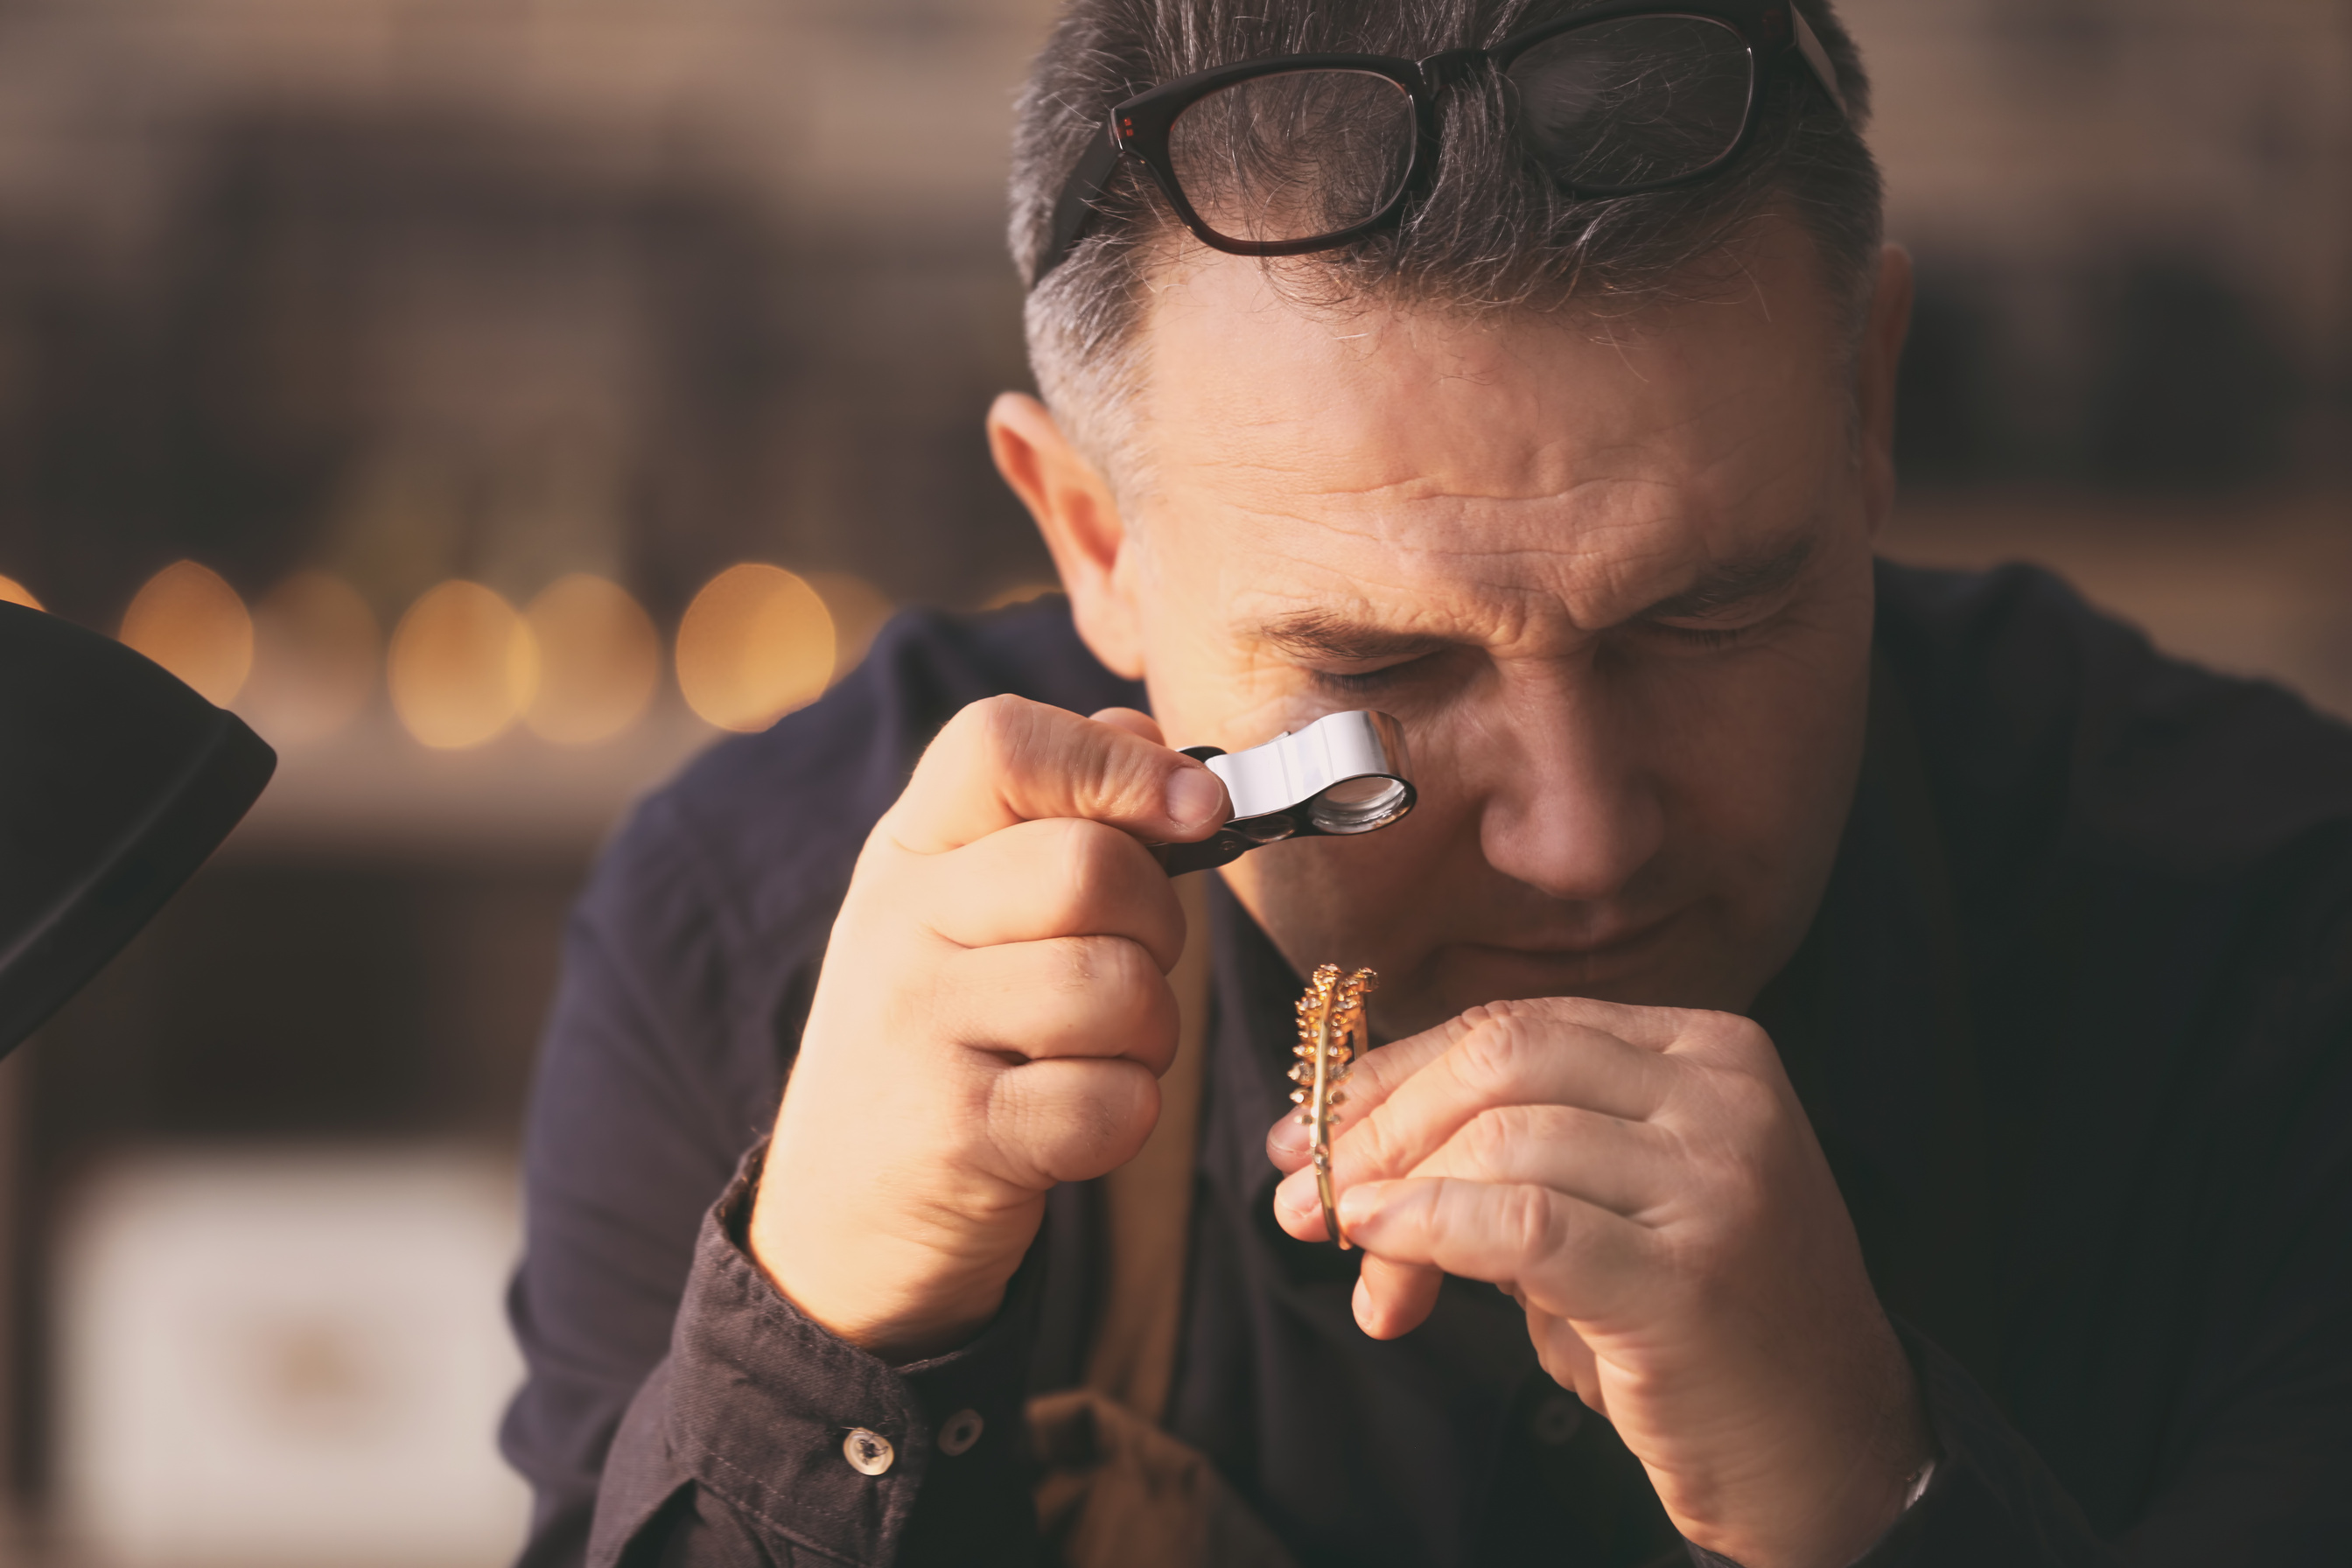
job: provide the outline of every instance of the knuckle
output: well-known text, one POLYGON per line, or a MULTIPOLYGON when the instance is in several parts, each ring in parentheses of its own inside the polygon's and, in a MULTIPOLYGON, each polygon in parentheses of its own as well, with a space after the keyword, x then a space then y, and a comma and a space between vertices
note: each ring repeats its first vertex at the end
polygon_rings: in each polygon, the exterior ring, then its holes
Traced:
POLYGON ((1715 1075, 1712 1098, 1717 1101, 1725 1130, 1734 1140, 1744 1142, 1779 1121, 1781 1101, 1772 1083, 1759 1074, 1747 1071, 1727 1071, 1715 1075))
POLYGON ((1050 990, 1064 994, 1082 994, 1094 990, 1112 960, 1100 939, 1087 937, 1058 938, 1047 944, 1048 959, 1045 984, 1050 990))
POLYGON ((982 766, 1003 770, 1013 764, 1023 752, 1029 721, 1026 700, 1009 694, 1001 694, 975 700, 959 711, 950 721, 947 731, 976 752, 982 766))
POLYGON ((1537 1049, 1521 1017, 1514 1013, 1499 1013, 1471 1030, 1452 1048, 1456 1076, 1472 1088, 1490 1092, 1506 1090, 1522 1077, 1537 1049))
POLYGON ((975 727, 980 739, 992 746, 1018 747, 1028 736, 1034 703, 1011 693, 1000 693, 976 700, 963 709, 957 718, 975 727))
POLYGON ((1772 1048, 1769 1034, 1755 1020, 1740 1015, 1717 1011, 1695 1011, 1687 1015, 1694 1030, 1720 1034, 1726 1041, 1745 1054, 1769 1053, 1772 1048))
POLYGON ((1131 1064, 1100 1063, 1044 1080, 1024 1069, 1005 1075, 1003 1092, 994 1106, 1000 1141, 1024 1152, 1028 1159, 1054 1180, 1087 1179, 1129 1158, 1148 1133, 1157 1105, 1158 1087, 1131 1064))
POLYGON ((1687 1212, 1701 1219, 1693 1233, 1733 1239, 1755 1235, 1771 1225, 1775 1216, 1775 1184, 1748 1152, 1718 1138, 1696 1143, 1683 1142, 1681 1164, 1687 1173, 1687 1212))
MULTIPOLYGON (((1107 805, 1123 804, 1135 784, 1125 749, 1114 743, 1097 743, 1082 746, 1074 759, 1073 781, 1084 800, 1107 805)), ((1105 731, 1105 741, 1119 731, 1105 731)))
POLYGON ((1515 1113, 1515 1108, 1493 1110, 1480 1113, 1465 1125, 1455 1137, 1463 1161, 1472 1171, 1489 1172, 1504 1167, 1526 1134, 1524 1120, 1515 1113))
POLYGON ((1711 1059, 1743 1077, 1764 1084, 1778 1072, 1779 1052, 1769 1033, 1753 1020, 1725 1014, 1698 1013, 1691 1015, 1693 1025, 1683 1033, 1683 1041, 1702 1043, 1711 1059))
POLYGON ((1124 858, 1132 851, 1133 842, 1114 827, 1081 819, 1066 818, 1055 821, 1055 874, 1064 907, 1073 920, 1083 921, 1105 910, 1124 879, 1124 858))
POLYGON ((1342 1131, 1346 1158, 1361 1174, 1356 1179, 1370 1179, 1373 1173, 1397 1173, 1402 1168, 1391 1118, 1383 1110, 1375 1111, 1342 1131))
POLYGON ((1056 721, 1060 711, 1016 696, 1003 693, 982 700, 964 711, 974 715, 980 765, 998 778, 1020 781, 1032 787, 1067 772, 1068 761, 1056 721))
POLYGON ((1146 981, 1160 982, 1159 971, 1134 942, 1123 937, 1091 935, 1064 939, 1059 945, 1066 952, 1062 977, 1066 988, 1130 996, 1142 993, 1146 981))
POLYGON ((1502 1189, 1496 1228, 1507 1249, 1524 1261, 1547 1258, 1559 1247, 1561 1228, 1559 1213, 1547 1190, 1536 1185, 1522 1184, 1502 1189))
POLYGON ((1398 1065, 1404 1058, 1385 1047, 1373 1049, 1357 1060, 1349 1073, 1348 1087, 1351 1103, 1362 1105, 1368 1108, 1376 1102, 1384 1101, 1396 1086, 1398 1065))
POLYGON ((1062 710, 1008 693, 977 700, 961 711, 953 721, 966 726, 980 765, 1001 776, 1033 781, 1052 780, 1057 791, 1066 791, 1074 810, 1122 809, 1131 796, 1150 790, 1156 775, 1138 760, 1150 755, 1148 749, 1128 744, 1124 731, 1079 720, 1062 710))

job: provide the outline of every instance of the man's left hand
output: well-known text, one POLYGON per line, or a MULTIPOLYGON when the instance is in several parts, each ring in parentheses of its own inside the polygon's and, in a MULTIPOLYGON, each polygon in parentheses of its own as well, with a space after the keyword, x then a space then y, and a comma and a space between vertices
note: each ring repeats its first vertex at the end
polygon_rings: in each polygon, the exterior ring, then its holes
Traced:
MULTIPOLYGON (((1444 1272, 1497 1284, 1520 1303, 1544 1369, 1613 1424, 1685 1537, 1748 1568, 1843 1568, 1900 1514, 1908 1481, 1934 1452, 1912 1371, 1873 1289, 1841 1194, 1769 1038, 1753 1022, 1730 1015, 1553 998, 1492 1005, 1366 1056, 1352 1075, 1333 1161, 1342 1229, 1366 1253, 1353 1306, 1360 1325, 1377 1338, 1400 1336, 1428 1316, 1444 1272)), ((1301 1240, 1325 1237, 1303 1127, 1287 1116, 1269 1134, 1269 1153, 1289 1174, 1275 1198, 1279 1222, 1301 1240)))

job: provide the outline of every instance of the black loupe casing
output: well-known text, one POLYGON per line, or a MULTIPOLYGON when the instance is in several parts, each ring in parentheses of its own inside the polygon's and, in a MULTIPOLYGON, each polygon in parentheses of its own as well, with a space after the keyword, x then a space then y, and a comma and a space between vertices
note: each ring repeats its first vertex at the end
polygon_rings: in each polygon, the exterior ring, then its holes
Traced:
POLYGON ((257 798, 276 767, 276 753, 236 717, 213 705, 156 664, 110 639, 42 612, 0 602, 0 1056, 13 1049, 121 951, 226 837, 257 798))

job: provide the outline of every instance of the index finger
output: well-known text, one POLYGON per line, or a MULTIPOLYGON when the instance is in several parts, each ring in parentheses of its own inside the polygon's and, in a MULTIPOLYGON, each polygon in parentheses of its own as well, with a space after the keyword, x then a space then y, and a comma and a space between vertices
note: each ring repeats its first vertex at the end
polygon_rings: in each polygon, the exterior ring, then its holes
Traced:
POLYGON ((907 788, 878 826, 894 843, 913 853, 932 854, 957 848, 1021 822, 1074 817, 1104 823, 1154 841, 1181 842, 1202 838, 1224 820, 1227 802, 1223 784, 1202 763, 1121 727, 1006 694, 971 704, 952 718, 919 760, 907 788))
MULTIPOLYGON (((1665 1053, 1676 1043, 1685 1014, 1669 1009, 1639 1007, 1580 998, 1547 998, 1480 1005, 1419 1035, 1368 1053, 1351 1070, 1347 1081, 1348 1125, 1353 1128, 1370 1122, 1403 1087, 1433 1065, 1445 1061, 1457 1045, 1483 1028, 1508 1035, 1526 1025, 1589 1031, 1654 1055, 1665 1053)), ((1270 1160, 1287 1174, 1307 1163, 1311 1138, 1294 1114, 1286 1116, 1268 1132, 1267 1148, 1270 1160)))
POLYGON ((1465 1033, 1439 1059, 1395 1088, 1381 1103, 1351 1121, 1333 1145, 1332 1179, 1337 1185, 1412 1175, 1465 1125, 1485 1110, 1514 1106, 1549 1105, 1572 1107, 1626 1123, 1647 1121, 1667 1101, 1678 1071, 1658 1053, 1550 1009, 1522 1006, 1494 1010, 1481 1026, 1465 1033))
MULTIPOLYGON (((1352 1064, 1345 1085, 1352 1120, 1360 1118, 1381 1104, 1399 1086, 1442 1056, 1487 1014, 1480 1005, 1417 1035, 1372 1050, 1352 1064)), ((1286 1111, 1269 1131, 1266 1147, 1270 1161, 1287 1174, 1306 1164, 1311 1149, 1312 1134, 1296 1112, 1286 1111)))

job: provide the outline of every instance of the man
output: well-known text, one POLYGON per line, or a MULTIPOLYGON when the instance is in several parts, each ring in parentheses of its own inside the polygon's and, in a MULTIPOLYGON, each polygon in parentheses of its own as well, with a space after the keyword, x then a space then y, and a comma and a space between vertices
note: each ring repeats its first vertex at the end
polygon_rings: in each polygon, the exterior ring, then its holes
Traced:
MULTIPOLYGON (((1881 247, 1858 58, 1826 7, 1072 0, 1023 101, 1013 196, 1042 402, 1001 398, 990 438, 1056 559, 1068 601, 993 618, 905 617, 850 682, 765 735, 721 746, 639 813, 581 905, 532 1114, 530 1244, 512 1306, 532 1371, 505 1441, 540 1491, 530 1563, 1010 1563, 1085 1553, 1063 1527, 1042 1543, 1031 1483, 1066 1457, 1024 1419, 1025 1396, 1093 1381, 1160 1430, 1101 1409, 1104 1442, 1238 1519, 1253 1560, 1321 1563, 2159 1563, 2301 1560, 2352 1537, 2352 736, 2279 691, 2172 665, 2035 573, 1959 578, 1877 565, 1908 262, 1881 247), (1404 724, 1421 805, 1377 837, 1277 844, 1213 874, 1202 930, 1145 846, 1207 837, 1226 807, 1214 776, 1168 745, 1250 746, 1331 710, 1369 706, 1404 724), (1298 976, 1325 960, 1377 968, 1376 1032, 1334 1155, 1348 1253, 1330 1247, 1284 1096, 1298 976), (1121 1181, 1173 1169, 1177 1314, 1160 1385, 1098 1376, 1138 1249, 1121 1181), (1214 972, 1196 1061, 1181 1065, 1175 969, 1188 948, 1214 972), (1206 1075, 1172 1164, 1151 1139, 1176 1068, 1206 1075)), ((1131 1526, 1101 1560, 1165 1561, 1166 1531, 1131 1526)))

